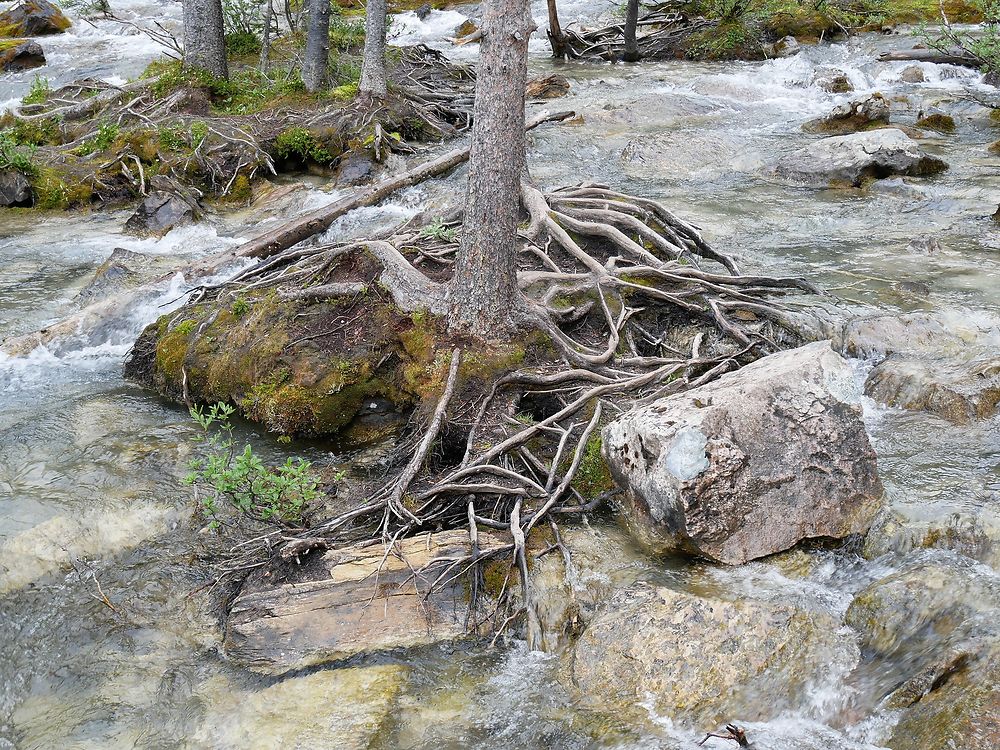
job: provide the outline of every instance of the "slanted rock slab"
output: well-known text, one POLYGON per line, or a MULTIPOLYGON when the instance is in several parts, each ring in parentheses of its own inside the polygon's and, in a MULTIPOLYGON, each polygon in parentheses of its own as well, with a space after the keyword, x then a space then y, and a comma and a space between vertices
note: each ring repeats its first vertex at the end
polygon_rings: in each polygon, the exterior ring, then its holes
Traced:
POLYGON ((894 175, 918 176, 933 175, 948 168, 945 161, 922 150, 915 141, 896 128, 883 128, 864 132, 821 139, 800 150, 782 157, 773 169, 773 175, 782 180, 813 187, 846 186, 860 187, 872 180, 885 178, 894 175))
POLYGON ((824 341, 774 354, 708 384, 630 411, 603 430, 603 453, 614 478, 625 491, 619 505, 628 527, 639 540, 655 550, 685 552, 728 564, 739 564, 791 548, 800 541, 815 538, 841 538, 866 531, 881 503, 882 491, 873 450, 863 425, 860 397, 851 366, 824 341))
POLYGON ((135 236, 144 237, 161 237, 175 227, 193 222, 195 215, 195 210, 189 203, 177 196, 165 192, 155 191, 148 195, 125 224, 124 231, 135 236))
POLYGON ((892 354, 871 372, 865 384, 865 393, 885 405, 933 413, 955 424, 967 424, 975 420, 988 419, 995 413, 1000 402, 1000 358, 985 359, 969 362, 931 360, 892 354))
POLYGON ((791 604, 709 598, 641 583, 617 592, 582 634, 573 653, 573 679, 585 703, 595 703, 603 708, 620 707, 623 711, 636 710, 637 704, 651 705, 660 714, 709 726, 738 717, 746 721, 766 720, 799 704, 806 686, 835 667, 849 669, 857 661, 858 649, 836 619, 827 613, 806 611, 791 604))
POLYGON ((62 33, 72 25, 70 21, 57 6, 47 0, 21 0, 0 14, 0 27, 7 36, 35 36, 62 33))
MULTIPOLYGON (((469 604, 465 578, 461 575, 424 598, 431 586, 453 561, 471 553, 467 531, 449 531, 415 537, 399 542, 389 555, 381 543, 357 550, 330 550, 309 563, 308 578, 278 585, 266 584, 267 578, 254 579, 233 601, 225 628, 224 650, 232 660, 258 671, 277 673, 314 664, 340 660, 359 654, 421 646, 464 638, 469 604)), ((480 549, 484 552, 503 545, 500 537, 479 532, 480 549)))

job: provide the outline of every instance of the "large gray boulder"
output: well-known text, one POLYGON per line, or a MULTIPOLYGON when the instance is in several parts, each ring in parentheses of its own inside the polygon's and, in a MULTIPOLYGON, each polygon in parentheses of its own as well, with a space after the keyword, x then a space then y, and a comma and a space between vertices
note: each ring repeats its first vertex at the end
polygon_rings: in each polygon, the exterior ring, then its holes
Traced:
POLYGON ((21 172, 14 170, 0 171, 0 207, 26 207, 33 204, 33 195, 30 182, 21 172))
POLYGON ((603 430, 603 452, 612 474, 625 491, 619 505, 629 528, 638 539, 658 551, 679 551, 734 565, 783 551, 808 538, 841 538, 866 531, 882 500, 882 486, 877 473, 876 456, 865 431, 859 395, 851 366, 825 342, 817 342, 799 348, 771 355, 717 381, 630 411, 603 430))
POLYGON ((191 223, 196 217, 195 207, 179 196, 156 190, 148 195, 125 224, 124 231, 129 234, 140 237, 161 237, 177 226, 191 223))
POLYGON ((658 714, 708 727, 728 720, 763 721, 801 705, 801 696, 827 674, 849 670, 857 661, 859 650, 836 618, 825 612, 803 610, 793 604, 702 597, 667 588, 640 583, 617 592, 583 632, 573 652, 572 676, 583 703, 607 710, 635 711, 638 705, 651 706, 658 714))
POLYGON ((862 186, 870 181, 896 175, 919 176, 935 174, 948 168, 946 162, 923 151, 916 142, 896 128, 884 128, 870 131, 821 139, 800 150, 782 157, 773 169, 774 176, 793 183, 816 187, 845 186, 862 186))
POLYGON ((36 42, 32 40, 12 40, 8 43, 0 37, 0 72, 18 72, 43 66, 46 64, 46 58, 42 47, 36 42))
MULTIPOLYGON (((225 627, 224 650, 232 660, 259 672, 277 673, 358 655, 426 645, 467 637, 468 591, 466 579, 457 573, 445 577, 428 597, 430 587, 453 561, 472 554, 467 531, 448 531, 414 537, 398 543, 390 555, 381 545, 355 550, 335 550, 313 555, 291 580, 274 585, 271 576, 251 580, 233 601, 225 627)), ((499 537, 480 532, 480 551, 487 552, 502 545, 499 537)))

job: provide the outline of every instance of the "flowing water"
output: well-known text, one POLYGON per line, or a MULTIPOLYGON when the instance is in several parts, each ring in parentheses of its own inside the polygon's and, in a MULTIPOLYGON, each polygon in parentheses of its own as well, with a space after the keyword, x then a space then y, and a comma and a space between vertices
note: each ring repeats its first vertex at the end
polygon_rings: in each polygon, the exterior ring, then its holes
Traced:
MULTIPOLYGON (((21 358, 0 357, 0 748, 217 748, 300 746, 309 722, 365 723, 369 705, 379 730, 373 748, 552 747, 691 748, 707 728, 682 725, 648 707, 646 720, 626 726, 585 713, 564 683, 565 659, 515 646, 508 649, 443 648, 377 660, 381 676, 404 675, 386 724, 375 715, 387 694, 349 676, 359 670, 316 672, 306 692, 241 673, 221 657, 216 613, 202 592, 189 493, 181 484, 194 431, 184 411, 122 380, 121 361, 136 333, 176 301, 185 284, 179 276, 152 298, 75 336, 21 358)), ((867 36, 840 44, 806 48, 795 58, 756 63, 555 66, 540 37, 532 42, 532 68, 537 74, 557 69, 573 81, 572 94, 553 105, 582 113, 582 122, 539 129, 530 138, 530 159, 535 179, 547 187, 591 179, 662 200, 751 270, 803 275, 836 293, 842 312, 930 310, 988 341, 1000 342, 1000 233, 988 218, 1000 199, 1000 165, 984 148, 1000 136, 975 98, 979 77, 963 68, 923 65, 925 84, 901 83, 902 64, 875 63, 879 51, 909 46, 906 36, 867 36), (912 123, 919 111, 945 110, 959 121, 956 135, 928 137, 922 145, 952 165, 943 175, 927 180, 889 180, 867 191, 794 189, 762 178, 761 168, 811 139, 799 127, 846 98, 821 91, 813 78, 828 67, 846 72, 859 94, 878 90, 891 99, 896 122, 912 123), (931 255, 909 244, 930 235, 944 247, 931 255), (900 282, 926 284, 927 294, 915 294, 900 282)), ((104 212, 68 216, 0 215, 0 338, 36 329, 74 309, 74 296, 116 246, 155 255, 166 265, 212 252, 252 234, 259 219, 237 215, 174 231, 161 240, 137 240, 120 233, 127 214, 104 212)), ((917 525, 960 516, 996 528, 1000 504, 1000 443, 997 420, 959 428, 927 414, 869 406, 867 419, 892 507, 917 525)), ((841 617, 855 592, 902 564, 912 552, 905 536, 892 540, 893 553, 868 562, 848 550, 811 552, 799 570, 764 561, 733 569, 669 565, 636 551, 609 525, 588 534, 616 541, 590 575, 597 582, 648 580, 676 587, 711 587, 730 595, 790 601, 841 617)), ((874 749, 886 740, 896 717, 866 697, 868 685, 891 679, 893 668, 857 669, 857 645, 829 654, 825 678, 802 693, 797 706, 773 721, 746 725, 758 748, 874 749)), ((147 38, 104 20, 44 41, 54 85, 88 74, 118 80, 136 75, 157 52, 147 38)), ((388 205, 350 215, 330 231, 331 237, 359 232, 461 196, 463 172, 407 191, 388 205)), ((468 59, 475 45, 455 50, 445 39, 465 16, 461 9, 434 12, 424 21, 405 13, 392 24, 400 42, 425 42, 468 59)), ((176 24, 179 3, 123 0, 111 3, 122 16, 176 24)), ((34 74, 0 76, 0 103, 23 96, 34 74)), ((563 17, 604 12, 610 3, 582 0, 566 4, 563 17)), ((307 448, 315 460, 333 465, 339 460, 322 445, 307 448)), ((334 195, 313 187, 307 205, 331 201, 334 195)), ((996 579, 994 569, 983 566, 978 575, 996 579)))

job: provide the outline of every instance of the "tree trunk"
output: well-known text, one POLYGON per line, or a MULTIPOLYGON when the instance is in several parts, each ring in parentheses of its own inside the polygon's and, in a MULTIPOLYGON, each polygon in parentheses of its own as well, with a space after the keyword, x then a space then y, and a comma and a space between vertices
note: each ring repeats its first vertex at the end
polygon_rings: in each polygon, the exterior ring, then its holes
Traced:
POLYGON ((329 46, 331 5, 330 0, 309 0, 307 43, 303 62, 302 77, 307 91, 314 93, 326 87, 328 83, 329 65, 329 46))
POLYGON ((228 79, 228 69, 226 56, 225 37, 221 0, 183 0, 183 30, 184 62, 186 66, 206 70, 217 78, 228 79))
POLYGON ((547 33, 554 57, 562 59, 566 57, 567 53, 565 39, 562 33, 560 21, 559 20, 556 0, 547 0, 548 18, 549 29, 547 33))
POLYGON ((624 60, 628 62, 636 62, 640 60, 640 56, 637 41, 637 26, 639 11, 639 0, 628 0, 627 4, 624 31, 624 60))
POLYGON ((368 0, 366 12, 365 42, 359 92, 378 98, 384 98, 387 94, 386 53, 386 0, 368 0))
POLYGON ((266 74, 269 70, 270 64, 269 56, 270 52, 272 27, 274 22, 274 10, 273 6, 274 0, 267 0, 265 11, 262 33, 262 39, 261 52, 259 62, 259 68, 262 73, 266 74))
POLYGON ((527 0, 487 0, 484 4, 481 47, 476 89, 470 163, 461 246, 449 290, 450 328, 484 339, 495 339, 512 335, 514 328, 512 314, 518 294, 516 279, 516 250, 521 178, 526 175, 525 138, 524 129, 528 39, 534 27, 527 0))

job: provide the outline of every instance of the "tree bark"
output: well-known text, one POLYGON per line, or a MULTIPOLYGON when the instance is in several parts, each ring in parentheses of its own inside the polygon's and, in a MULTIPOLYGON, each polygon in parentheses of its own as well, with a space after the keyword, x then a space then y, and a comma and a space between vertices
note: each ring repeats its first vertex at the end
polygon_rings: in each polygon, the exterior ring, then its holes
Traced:
POLYGON ((265 8, 264 23, 262 31, 262 39, 261 52, 259 62, 259 68, 262 73, 267 73, 270 66, 270 57, 271 36, 274 19, 274 10, 273 6, 274 0, 268 0, 265 8))
POLYGON ((331 5, 330 0, 309 0, 307 41, 302 72, 302 78, 308 92, 314 93, 326 87, 328 83, 329 67, 329 45, 331 5))
POLYGON ((521 177, 526 175, 525 138, 524 129, 528 39, 534 27, 527 0, 488 0, 484 4, 480 58, 477 80, 469 174, 461 246, 449 290, 450 328, 483 339, 496 339, 512 335, 514 330, 513 312, 518 294, 516 279, 516 249, 521 177))
POLYGON ((562 59, 566 57, 567 53, 565 39, 562 32, 558 14, 557 4, 556 0, 547 0, 548 20, 549 27, 547 33, 554 57, 562 59))
POLYGON ((228 79, 228 70, 225 43, 225 36, 221 0, 183 0, 183 30, 184 62, 186 66, 205 70, 217 78, 228 79))
POLYGON ((365 42, 363 55, 362 72, 359 87, 360 92, 376 98, 383 98, 387 96, 386 51, 386 0, 368 0, 366 12, 365 42))
POLYGON ((640 56, 637 41, 637 27, 639 11, 639 0, 628 0, 627 4, 624 31, 624 60, 627 62, 636 62, 640 60, 640 56))

